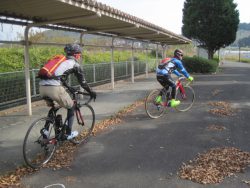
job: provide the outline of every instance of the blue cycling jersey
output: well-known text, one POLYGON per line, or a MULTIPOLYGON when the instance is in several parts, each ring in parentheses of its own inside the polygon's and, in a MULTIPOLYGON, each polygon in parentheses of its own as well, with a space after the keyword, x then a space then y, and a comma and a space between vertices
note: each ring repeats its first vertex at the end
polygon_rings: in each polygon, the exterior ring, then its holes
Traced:
POLYGON ((180 71, 187 79, 189 76, 189 75, 185 68, 184 67, 182 63, 182 61, 180 61, 180 60, 176 58, 172 58, 170 62, 167 64, 166 65, 163 69, 157 68, 156 72, 158 76, 159 75, 171 75, 169 74, 173 73, 179 77, 180 76, 182 75, 178 72, 180 71))

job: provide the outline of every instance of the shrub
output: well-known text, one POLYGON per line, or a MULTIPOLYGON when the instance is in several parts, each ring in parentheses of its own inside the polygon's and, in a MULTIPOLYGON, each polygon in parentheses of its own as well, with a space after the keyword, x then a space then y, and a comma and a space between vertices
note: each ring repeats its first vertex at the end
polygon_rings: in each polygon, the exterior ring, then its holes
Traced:
POLYGON ((218 59, 209 60, 207 59, 195 56, 193 57, 184 57, 183 61, 184 65, 188 72, 195 73, 212 73, 216 72, 216 71, 218 67, 218 59))
MULTIPOLYGON (((0 47, 0 72, 10 72, 14 71, 23 70, 25 65, 24 64, 24 48, 20 47, 13 47, 9 48, 5 47, 0 47)), ((45 46, 33 46, 29 48, 30 60, 30 68, 37 69, 41 67, 48 59, 55 55, 64 53, 63 51, 63 47, 45 46)), ((84 64, 107 63, 111 62, 111 51, 90 51, 84 50, 83 57, 84 64)), ((131 61, 131 50, 122 51, 116 50, 114 52, 114 57, 113 61, 118 62, 131 61)), ((150 54, 146 54, 142 52, 134 53, 134 60, 142 60, 156 58, 150 54)))

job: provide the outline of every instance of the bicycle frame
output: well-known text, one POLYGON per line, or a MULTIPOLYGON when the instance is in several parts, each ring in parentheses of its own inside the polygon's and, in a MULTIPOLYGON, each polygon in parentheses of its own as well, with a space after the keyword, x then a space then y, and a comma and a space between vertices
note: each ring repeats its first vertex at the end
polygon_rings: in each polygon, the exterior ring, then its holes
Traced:
MULTIPOLYGON (((186 99, 186 92, 182 83, 182 79, 183 80, 186 78, 184 77, 180 77, 176 82, 176 90, 177 92, 179 88, 180 89, 181 95, 183 99, 186 99)), ((169 99, 167 95, 167 94, 169 90, 165 90, 164 92, 163 90, 163 95, 165 95, 166 100, 166 104, 167 104, 169 99)), ((167 108, 167 105, 163 105, 166 106, 167 108)), ((163 89, 165 89, 164 86, 163 89)))
MULTIPOLYGON (((164 86, 162 89, 155 89, 150 92, 147 97, 145 101, 145 109, 148 116, 153 119, 161 117, 169 106, 169 100, 171 99, 170 92, 170 86, 167 90, 164 86), (158 100, 160 95, 162 97, 160 101, 158 100)), ((192 106, 194 101, 195 95, 194 91, 193 91, 192 87, 189 86, 190 82, 185 83, 181 82, 186 79, 185 77, 181 77, 175 82, 176 86, 176 97, 178 101, 179 99, 181 103, 174 108, 177 110, 183 112, 189 110, 192 106)))
MULTIPOLYGON (((25 136, 23 146, 23 153, 24 159, 27 165, 33 168, 38 168, 45 164, 50 160, 54 153, 56 149, 56 145, 67 140, 67 135, 66 135, 68 127, 67 122, 67 117, 64 122, 62 119, 62 113, 58 110, 62 108, 62 107, 56 105, 48 96, 43 99, 47 102, 47 104, 50 108, 46 117, 43 117, 36 120, 31 124, 25 136), (33 150, 36 146, 38 148, 33 150)), ((78 134, 78 136, 72 139, 68 139, 74 144, 79 144, 87 140, 91 134, 94 128, 95 118, 95 114, 93 108, 88 104, 92 99, 91 95, 87 102, 80 102, 77 97, 78 94, 86 95, 89 96, 89 94, 84 92, 72 89, 70 91, 74 105, 74 113, 77 118, 77 122, 70 128, 73 130, 84 134, 78 134), (86 119, 82 116, 87 114, 86 119)))
POLYGON ((176 87, 177 85, 176 90, 177 92, 179 88, 180 89, 181 95, 184 100, 186 97, 186 93, 182 83, 181 84, 181 79, 178 79, 176 83, 176 87))
POLYGON ((80 105, 79 103, 78 105, 76 100, 74 100, 75 110, 75 112, 78 124, 83 126, 84 124, 84 120, 83 115, 82 115, 80 110, 79 109, 80 105))
MULTIPOLYGON (((74 111, 75 114, 77 119, 78 124, 83 126, 84 124, 84 120, 80 110, 79 109, 81 106, 78 102, 76 98, 76 95, 77 94, 73 93, 74 111)), ((56 107, 52 100, 50 99, 44 99, 48 101, 48 106, 52 106, 51 107, 48 113, 47 117, 51 118, 51 119, 53 122, 54 126, 59 126, 55 124, 56 117, 57 115, 57 111, 63 107, 56 107)), ((61 141, 60 140, 63 132, 64 134, 66 127, 67 117, 64 121, 63 125, 59 125, 63 127, 59 130, 61 131, 57 133, 56 138, 57 141, 61 141)), ((52 139, 48 141, 51 142, 56 140, 54 139, 52 139)), ((45 124, 45 128, 48 129, 48 126, 47 128, 45 124)), ((57 129, 60 127, 56 127, 57 129)))

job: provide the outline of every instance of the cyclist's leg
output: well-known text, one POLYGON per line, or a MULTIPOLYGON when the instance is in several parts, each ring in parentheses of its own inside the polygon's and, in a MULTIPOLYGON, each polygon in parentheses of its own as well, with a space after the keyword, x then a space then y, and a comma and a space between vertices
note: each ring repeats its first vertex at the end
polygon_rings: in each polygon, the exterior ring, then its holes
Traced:
POLYGON ((178 106, 180 103, 180 101, 178 100, 176 100, 176 86, 175 81, 171 78, 173 77, 169 76, 166 78, 166 83, 172 88, 171 91, 171 99, 169 105, 169 106, 174 107, 178 106))
POLYGON ((78 132, 77 131, 71 132, 74 120, 74 110, 75 110, 73 101, 70 96, 66 91, 65 88, 61 87, 59 89, 57 98, 55 98, 55 102, 56 100, 60 106, 66 108, 67 110, 67 120, 66 135, 67 139, 71 139, 77 136, 78 134, 78 132))
POLYGON ((71 131, 74 120, 74 107, 73 107, 69 109, 67 109, 67 119, 68 125, 66 130, 66 134, 69 134, 67 135, 71 134, 71 131))
MULTIPOLYGON (((164 75, 157 75, 157 81, 164 87, 166 91, 169 89, 168 80, 167 82, 168 78, 168 77, 164 75)), ((161 90, 160 95, 156 100, 156 102, 161 103, 162 101, 162 97, 163 93, 161 90)))
MULTIPOLYGON (((45 101, 48 107, 52 107, 54 106, 54 102, 52 101, 55 101, 51 98, 53 97, 51 94, 51 88, 53 91, 53 87, 55 86, 44 86, 40 85, 39 89, 40 95, 45 101)), ((46 120, 43 127, 40 131, 40 132, 45 139, 49 137, 45 134, 49 131, 51 123, 51 122, 47 120, 47 122, 46 120)), ((51 108, 48 113, 47 116, 48 117, 52 117, 53 115, 53 109, 51 108)))
POLYGON ((175 82, 172 78, 171 76, 168 76, 167 80, 166 78, 166 82, 171 88, 171 99, 175 99, 176 97, 176 86, 175 82))
POLYGON ((66 134, 67 134, 69 139, 71 139, 71 137, 77 136, 78 133, 75 132, 72 136, 71 132, 71 131, 74 119, 74 105, 73 101, 70 96, 67 92, 64 87, 60 86, 44 86, 39 88, 41 88, 42 95, 44 95, 50 97, 52 100, 57 102, 60 106, 65 108, 66 110, 67 108, 67 121, 68 123, 66 129, 66 134))

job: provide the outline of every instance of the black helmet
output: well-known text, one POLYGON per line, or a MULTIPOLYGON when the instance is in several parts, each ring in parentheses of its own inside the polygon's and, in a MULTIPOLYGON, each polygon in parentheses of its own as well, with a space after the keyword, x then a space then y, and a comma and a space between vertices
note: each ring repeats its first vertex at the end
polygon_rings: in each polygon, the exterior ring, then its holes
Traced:
POLYGON ((174 52, 174 56, 177 57, 183 56, 183 51, 179 49, 176 49, 174 52))
POLYGON ((66 44, 64 48, 64 52, 68 55, 81 54, 82 52, 82 47, 81 49, 80 45, 76 44, 66 44))

